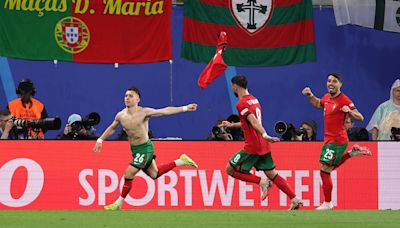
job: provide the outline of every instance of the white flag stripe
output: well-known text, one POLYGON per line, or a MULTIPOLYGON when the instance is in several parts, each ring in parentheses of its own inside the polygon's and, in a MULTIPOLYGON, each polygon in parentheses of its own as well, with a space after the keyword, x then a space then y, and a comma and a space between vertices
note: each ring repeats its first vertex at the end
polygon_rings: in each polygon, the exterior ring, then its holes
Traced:
POLYGON ((390 1, 386 1, 385 10, 385 17, 384 26, 383 30, 388 31, 396 32, 400 32, 400 1, 396 1, 392 0, 390 1))
POLYGON ((372 28, 374 27, 376 0, 333 0, 334 11, 337 25, 354 24, 372 28))
POLYGON ((347 0, 333 0, 334 11, 335 15, 336 23, 338 26, 348 24, 350 24, 351 21, 350 20, 349 10, 347 6, 347 0))
MULTIPOLYGON (((374 28, 375 25, 376 3, 377 0, 333 0, 333 4, 335 16, 336 23, 338 26, 348 24, 352 24, 370 28, 374 28)), ((383 30, 388 31, 396 32, 400 32, 400 0, 385 0, 384 21, 380 23, 383 24, 383 30)))

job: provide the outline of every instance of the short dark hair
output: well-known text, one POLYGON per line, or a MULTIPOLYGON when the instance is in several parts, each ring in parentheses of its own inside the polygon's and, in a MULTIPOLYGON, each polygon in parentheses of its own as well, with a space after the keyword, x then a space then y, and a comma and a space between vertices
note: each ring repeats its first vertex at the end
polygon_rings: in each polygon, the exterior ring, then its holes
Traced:
POLYGON ((343 83, 342 82, 342 75, 339 73, 338 73, 333 72, 329 73, 327 77, 332 76, 339 80, 339 82, 343 83))
POLYGON ((126 90, 131 91, 133 91, 138 94, 139 98, 141 98, 141 95, 139 90, 136 86, 132 86, 126 90))
POLYGON ((9 116, 11 114, 9 110, 7 109, 3 109, 5 110, 0 110, 0 116, 9 116))
POLYGON ((233 114, 229 116, 228 115, 227 121, 232 123, 236 123, 240 122, 240 119, 238 115, 234 114, 233 114))
POLYGON ((232 84, 235 84, 241 87, 242 88, 247 89, 247 82, 248 84, 247 78, 243 75, 238 75, 234 76, 231 80, 232 84))

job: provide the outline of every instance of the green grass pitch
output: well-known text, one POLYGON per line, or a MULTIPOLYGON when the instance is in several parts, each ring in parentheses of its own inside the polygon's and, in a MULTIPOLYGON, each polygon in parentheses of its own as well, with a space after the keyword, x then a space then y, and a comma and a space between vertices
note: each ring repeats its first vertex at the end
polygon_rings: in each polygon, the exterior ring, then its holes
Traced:
POLYGON ((51 227, 64 228, 82 227, 86 228, 93 227, 109 227, 113 228, 118 227, 185 227, 189 228, 202 227, 240 227, 244 228, 259 227, 321 227, 325 228, 334 227, 349 227, 354 228, 358 227, 362 228, 371 227, 400 227, 400 211, 370 211, 364 210, 308 211, 250 210, 140 210, 104 211, 83 211, 78 210, 74 211, 18 211, 2 210, 0 213, 0 227, 8 228, 19 227, 36 228, 51 227))

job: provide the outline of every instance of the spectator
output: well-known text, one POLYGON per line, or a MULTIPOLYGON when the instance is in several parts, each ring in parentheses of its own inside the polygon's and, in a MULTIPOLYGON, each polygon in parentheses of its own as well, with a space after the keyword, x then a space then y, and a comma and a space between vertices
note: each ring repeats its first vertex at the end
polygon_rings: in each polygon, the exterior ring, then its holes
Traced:
MULTIPOLYGON (((20 97, 14 100, 9 102, 7 107, 13 116, 14 116, 18 119, 26 120, 30 121, 43 119, 48 117, 45 106, 39 101, 33 98, 35 96, 36 92, 33 82, 29 79, 22 79, 17 87, 16 92, 20 97)), ((27 127, 23 127, 18 129, 18 137, 20 138, 22 137, 26 139, 44 139, 44 133, 47 129, 35 129, 27 127)))
POLYGON ((14 124, 12 118, 13 117, 8 109, 3 109, 5 110, 0 110, 0 127, 1 139, 18 139, 18 133, 17 129, 14 124))
POLYGON ((400 79, 397 79, 393 84, 391 88, 390 95, 390 99, 380 104, 375 111, 366 129, 371 132, 372 136, 372 140, 391 140, 393 137, 391 132, 392 128, 400 128, 400 79))
POLYGON ((369 136, 368 131, 364 128, 358 127, 354 127, 354 120, 351 116, 347 116, 345 119, 345 123, 344 124, 349 140, 350 141, 369 141, 369 136))
POLYGON ((306 132, 306 134, 304 135, 302 135, 302 139, 299 141, 316 141, 317 129, 317 123, 313 120, 307 120, 303 121, 300 128, 304 129, 306 132))
POLYGON ((97 134, 96 129, 91 126, 84 126, 82 123, 82 117, 78 114, 73 114, 69 116, 67 125, 65 126, 64 131, 57 136, 57 139, 66 140, 94 140, 98 138, 100 134, 97 134))

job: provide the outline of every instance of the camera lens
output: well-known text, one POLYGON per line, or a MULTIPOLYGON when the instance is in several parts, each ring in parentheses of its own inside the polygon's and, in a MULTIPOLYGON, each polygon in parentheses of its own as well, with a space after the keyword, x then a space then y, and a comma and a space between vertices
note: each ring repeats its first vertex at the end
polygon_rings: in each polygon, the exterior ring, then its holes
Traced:
POLYGON ((80 129, 81 131, 82 125, 80 121, 76 121, 72 123, 71 126, 71 130, 75 132, 79 131, 80 129))
POLYGON ((278 121, 275 125, 275 131, 276 133, 281 135, 286 133, 287 129, 287 125, 286 123, 282 121, 278 121))
POLYGON ((298 136, 302 135, 306 135, 307 133, 307 131, 303 128, 298 128, 300 129, 295 129, 295 134, 298 136))

